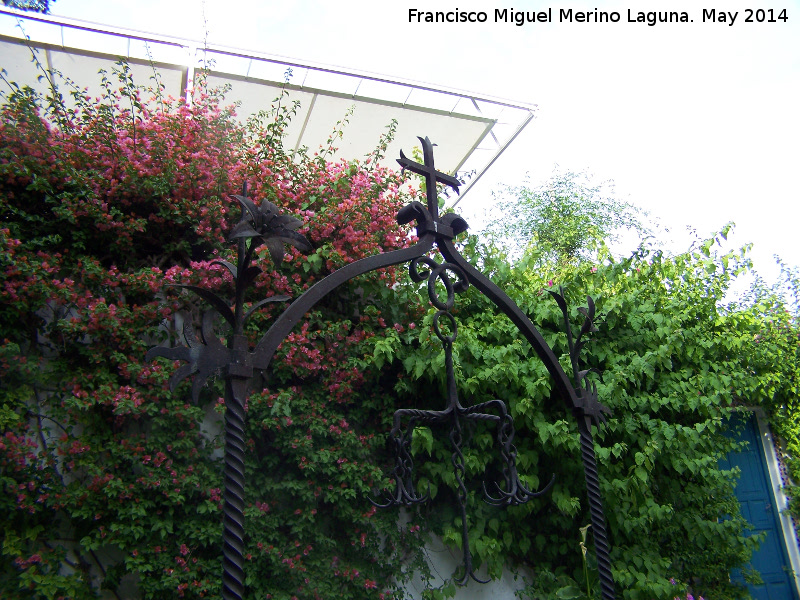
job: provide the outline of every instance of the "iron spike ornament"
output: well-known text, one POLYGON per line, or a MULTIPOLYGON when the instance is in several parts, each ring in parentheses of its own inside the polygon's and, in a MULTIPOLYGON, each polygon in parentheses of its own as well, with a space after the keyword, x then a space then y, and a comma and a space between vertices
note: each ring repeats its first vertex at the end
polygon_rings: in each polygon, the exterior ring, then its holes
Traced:
POLYGON ((559 293, 547 290, 555 299, 562 312, 568 341, 569 355, 576 387, 580 391, 579 404, 572 408, 578 421, 579 436, 592 524, 595 540, 595 548, 603 600, 610 599, 614 597, 614 581, 611 573, 610 552, 602 504, 594 445, 591 433, 591 424, 605 422, 605 415, 610 413, 608 408, 599 403, 596 384, 589 386, 586 376, 591 372, 599 372, 595 369, 580 370, 580 352, 588 341, 582 338, 587 334, 598 331, 594 324, 595 306, 593 299, 587 295, 587 307, 578 308, 584 319, 577 338, 573 338, 568 309, 563 288, 559 286, 559 293))
POLYGON ((573 340, 564 295, 554 295, 565 317, 575 384, 570 381, 555 355, 531 321, 507 295, 459 254, 452 239, 469 228, 465 220, 452 212, 439 217, 437 186, 441 182, 458 192, 459 180, 434 168, 433 145, 428 138, 419 138, 423 151, 423 165, 410 160, 401 152, 400 166, 425 177, 428 206, 415 201, 399 210, 397 220, 400 225, 416 222, 417 242, 408 248, 383 253, 348 264, 314 284, 284 310, 251 352, 243 332, 244 321, 263 303, 287 299, 273 296, 256 303, 245 313, 244 293, 260 270, 251 263, 254 250, 262 242, 267 244, 273 260, 282 259, 283 244, 291 243, 303 252, 311 249, 309 242, 295 232, 300 221, 280 215, 276 206, 266 201, 257 206, 244 194, 233 197, 243 205, 242 221, 234 227, 230 237, 238 242, 238 265, 217 261, 231 272, 236 282, 234 309, 210 291, 194 286, 185 286, 212 305, 204 315, 199 340, 191 326, 184 328, 187 347, 151 349, 146 358, 161 356, 188 363, 177 370, 170 381, 172 388, 179 380, 194 374, 192 393, 195 398, 207 378, 221 371, 226 381, 225 466, 225 492, 223 546, 223 599, 240 600, 244 592, 243 551, 244 447, 244 406, 248 385, 256 370, 267 370, 280 344, 309 310, 344 283, 370 271, 409 262, 411 277, 419 283, 427 278, 430 302, 437 308, 433 329, 444 348, 446 367, 446 407, 441 411, 397 410, 391 435, 397 455, 393 476, 396 488, 383 505, 414 504, 427 499, 414 491, 410 444, 416 423, 450 423, 451 462, 455 471, 462 528, 465 573, 459 579, 465 583, 469 577, 480 582, 473 571, 467 535, 466 495, 461 423, 484 421, 496 424, 496 441, 503 459, 502 480, 484 491, 486 502, 497 505, 516 505, 546 492, 553 481, 537 492, 527 489, 516 472, 513 423, 505 405, 497 399, 464 408, 459 401, 452 352, 458 326, 451 312, 455 295, 472 286, 490 299, 517 327, 530 344, 552 377, 554 389, 577 418, 603 600, 614 600, 615 595, 591 427, 601 425, 608 411, 598 400, 596 389, 585 382, 587 372, 577 370, 584 336, 591 331, 594 306, 591 299, 577 340, 573 340), (231 325, 232 331, 225 346, 212 332, 215 311, 231 325), (436 245, 444 260, 439 264, 427 256, 436 245), (445 288, 445 301, 436 294, 437 282, 445 288))

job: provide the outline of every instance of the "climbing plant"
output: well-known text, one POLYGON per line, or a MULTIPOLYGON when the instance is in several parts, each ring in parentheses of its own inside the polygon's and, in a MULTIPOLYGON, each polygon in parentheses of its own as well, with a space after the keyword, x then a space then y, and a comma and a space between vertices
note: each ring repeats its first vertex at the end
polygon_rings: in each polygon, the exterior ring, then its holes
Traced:
POLYGON ((507 247, 515 256, 530 245, 536 245, 536 255, 543 264, 568 264, 594 257, 598 245, 617 240, 620 233, 627 230, 642 238, 653 234, 646 214, 637 207, 615 197, 613 180, 595 184, 592 176, 586 172, 578 173, 556 169, 547 181, 537 186, 528 183, 516 186, 504 185, 495 193, 485 233, 494 236, 500 245, 507 247))
MULTIPOLYGON (((740 316, 744 325, 753 331, 753 343, 750 348, 748 368, 752 372, 760 374, 758 389, 754 393, 766 410, 773 430, 783 447, 781 458, 789 478, 785 483, 790 484, 800 482, 800 413, 798 402, 798 377, 800 371, 800 278, 797 268, 793 268, 777 260, 781 275, 774 285, 768 285, 760 278, 755 279, 740 316)), ((791 484, 787 490, 790 497, 789 510, 794 519, 800 518, 800 488, 791 484)))
MULTIPOLYGON (((764 329, 776 312, 751 303, 729 303, 725 297, 733 280, 751 270, 746 249, 729 252, 720 250, 729 228, 673 257, 644 247, 626 259, 615 259, 602 250, 599 259, 568 265, 544 261, 534 246, 512 265, 500 251, 480 247, 474 238, 467 241, 463 250, 524 309, 568 368, 568 350, 558 308, 546 292, 563 284, 570 306, 580 306, 588 293, 596 301, 598 331, 585 351, 600 397, 615 413, 595 437, 616 581, 623 598, 670 598, 687 591, 713 598, 745 598, 745 590, 728 582, 731 569, 746 566, 759 541, 741 516, 732 488, 737 474, 721 470, 717 462, 733 445, 725 434, 731 412, 747 404, 776 408, 774 397, 792 393, 793 379, 785 379, 789 365, 782 353, 763 345, 764 329)), ((591 529, 586 544, 588 568, 583 564, 579 530, 589 523, 575 423, 553 395, 549 376, 509 320, 494 314, 488 301, 475 291, 464 294, 454 311, 459 323, 456 357, 465 404, 499 398, 509 403, 517 428, 517 465, 529 486, 539 486, 555 473, 552 495, 501 512, 480 502, 480 489, 473 488, 470 538, 475 552, 495 578, 509 562, 528 565, 534 577, 528 592, 532 598, 584 597, 598 592, 592 567, 591 529)), ((444 366, 426 322, 418 333, 399 338, 390 352, 408 373, 396 388, 424 407, 441 402, 444 366)), ((447 440, 421 428, 417 447, 418 490, 429 487, 434 498, 446 507, 452 486, 446 467, 450 451, 447 440)), ((492 432, 475 429, 465 463, 477 481, 494 468, 490 452, 492 432)), ((460 538, 451 513, 431 509, 426 518, 447 543, 457 544, 460 538)), ((781 339, 797 348, 781 322, 781 339)), ((576 326, 584 318, 573 311, 576 326)))
MULTIPOLYGON (((283 258, 260 248, 253 303, 270 296, 297 296, 320 278, 355 259, 408 244, 411 236, 393 220, 398 209, 416 195, 398 174, 376 166, 394 131, 377 140, 377 150, 362 161, 332 162, 339 126, 319 153, 283 151, 282 136, 297 107, 285 94, 243 126, 218 92, 199 84, 191 104, 137 85, 124 62, 102 77, 103 96, 94 99, 68 81, 63 94, 54 84, 44 96, 8 80, 0 126, 0 518, 1 523, 0 588, 3 598, 194 598, 219 596, 221 518, 220 387, 212 383, 193 404, 189 384, 167 387, 174 366, 162 359, 145 363, 145 352, 153 343, 181 344, 183 324, 198 321, 200 305, 171 284, 196 285, 226 297, 232 281, 220 260, 230 260, 233 247, 226 239, 241 210, 228 196, 243 189, 303 221, 300 231, 314 246, 306 257, 290 247, 283 258)), ((722 434, 731 411, 744 404, 761 404, 773 415, 793 415, 797 320, 778 296, 762 293, 754 301, 732 305, 724 299, 732 280, 749 269, 746 253, 719 250, 725 231, 673 257, 644 247, 625 260, 602 252, 580 261, 558 261, 534 244, 514 263, 501 251, 466 237, 462 252, 513 298, 569 367, 559 308, 546 291, 563 287, 570 307, 581 306, 589 294, 596 301, 598 331, 584 353, 601 399, 614 413, 595 438, 619 596, 632 599, 672 598, 688 592, 721 599, 745 596, 726 576, 732 567, 745 565, 758 540, 749 536, 731 490, 736 474, 720 470, 716 462, 732 445, 722 434)), ((320 305, 287 339, 266 376, 248 398, 247 595, 251 598, 400 598, 410 573, 425 566, 420 548, 431 531, 454 547, 461 542, 447 440, 422 427, 413 438, 418 490, 429 489, 433 501, 401 514, 373 509, 367 498, 386 485, 392 459, 384 447, 394 408, 442 408, 445 362, 431 331, 433 314, 403 270, 389 269, 364 277, 320 305)), ((517 468, 532 490, 556 476, 551 495, 501 511, 477 501, 478 483, 495 468, 491 429, 473 429, 464 464, 475 483, 470 492, 470 537, 475 558, 495 578, 505 565, 526 566, 533 577, 525 594, 538 598, 563 598, 571 591, 593 595, 591 529, 584 564, 579 531, 589 522, 574 419, 552 395, 549 374, 513 326, 474 290, 467 290, 452 309, 460 327, 455 349, 460 395, 473 402, 499 397, 508 404, 517 426, 517 468)), ((249 322, 252 341, 283 308, 279 302, 264 304, 249 322)), ((449 582, 425 596, 452 596, 449 582)))
MULTIPOLYGON (((296 296, 324 275, 358 258, 409 243, 393 216, 414 192, 401 191, 402 178, 376 165, 394 133, 393 123, 364 161, 332 161, 340 127, 319 152, 286 153, 281 145, 285 128, 297 108, 283 93, 270 109, 241 125, 218 91, 199 84, 190 103, 165 97, 163 89, 139 87, 125 62, 111 72, 101 74, 103 96, 94 99, 69 81, 56 85, 57 75, 47 73, 51 88, 44 96, 7 79, 0 129, 0 445, 1 524, 0 593, 4 598, 211 597, 219 596, 222 487, 219 433, 223 395, 219 385, 205 388, 196 405, 186 384, 169 391, 170 362, 144 360, 149 345, 182 343, 182 325, 200 318, 197 303, 171 284, 196 285, 226 298, 232 292, 230 276, 220 261, 233 259, 227 236, 241 212, 231 197, 247 182, 251 198, 269 201, 304 222, 300 230, 314 246, 307 257, 292 249, 283 257, 261 247, 252 302, 271 296, 296 296)), ((361 279, 316 311, 286 339, 273 368, 250 397, 248 411, 247 584, 250 598, 383 598, 398 588, 421 536, 397 528, 395 515, 377 514, 364 498, 385 476, 379 467, 391 399, 378 389, 377 366, 357 369, 350 362, 403 329, 410 319, 407 304, 387 300, 398 273, 390 268, 361 279)), ((263 307, 249 320, 253 340, 282 308, 277 302, 263 307)))

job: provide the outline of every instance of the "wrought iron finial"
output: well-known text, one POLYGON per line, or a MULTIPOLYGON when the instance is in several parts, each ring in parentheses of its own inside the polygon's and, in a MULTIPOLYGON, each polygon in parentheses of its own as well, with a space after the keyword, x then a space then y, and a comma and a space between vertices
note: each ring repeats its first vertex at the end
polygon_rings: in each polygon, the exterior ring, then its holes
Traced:
POLYGON ((292 216, 280 214, 279 208, 274 204, 266 199, 258 206, 245 196, 234 195, 230 196, 240 202, 243 208, 243 217, 231 232, 229 239, 254 239, 266 244, 273 262, 277 266, 282 263, 284 256, 284 245, 288 243, 295 246, 302 252, 309 252, 312 248, 307 239, 295 231, 303 222, 292 216))
POLYGON ((435 221, 438 217, 438 204, 437 183, 441 182, 451 187, 458 193, 461 182, 456 178, 436 170, 434 165, 433 144, 427 136, 424 138, 417 136, 422 145, 424 164, 417 163, 407 158, 401 150, 400 157, 397 162, 400 164, 403 170, 407 169, 424 177, 426 181, 427 207, 435 221))
POLYGON ((587 419, 589 423, 593 423, 598 426, 606 421, 606 415, 612 413, 609 409, 599 402, 596 385, 593 381, 591 386, 586 378, 589 373, 600 373, 597 369, 580 370, 580 354, 583 348, 590 340, 584 338, 588 334, 599 331, 594 323, 596 309, 594 301, 591 297, 587 295, 587 307, 579 307, 578 311, 585 317, 577 336, 574 338, 569 316, 569 310, 565 300, 563 287, 560 286, 558 294, 551 290, 547 290, 555 299, 562 312, 565 330, 568 342, 569 354, 574 380, 574 386, 577 392, 577 402, 574 407, 578 417, 587 419))
POLYGON ((245 324, 252 314, 267 303, 287 301, 290 297, 282 295, 270 296, 255 303, 244 313, 244 292, 262 271, 260 267, 251 264, 255 249, 262 244, 266 244, 276 268, 282 262, 284 255, 283 245, 288 242, 306 253, 312 247, 305 237, 295 231, 303 222, 293 217, 282 215, 276 205, 265 200, 258 206, 245 196, 230 195, 242 205, 242 218, 232 230, 228 240, 238 242, 238 266, 220 258, 211 262, 225 267, 234 278, 234 309, 230 309, 230 304, 215 293, 199 286, 178 284, 171 286, 189 290, 208 302, 213 307, 202 314, 201 340, 197 339, 193 325, 187 321, 184 325, 183 334, 186 345, 173 348, 154 347, 145 355, 148 361, 159 356, 187 362, 170 377, 170 389, 174 390, 178 383, 190 375, 195 375, 192 388, 192 399, 197 402, 201 389, 208 379, 221 371, 233 361, 231 343, 226 347, 213 332, 214 317, 219 314, 231 327, 235 335, 241 335, 245 324))
POLYGON ((224 600, 241 600, 244 594, 244 507, 245 405, 248 383, 254 374, 257 353, 250 352, 243 327, 250 316, 267 303, 290 300, 288 296, 271 296, 254 303, 245 311, 245 292, 262 271, 260 267, 251 264, 256 248, 265 243, 275 266, 279 266, 284 257, 284 244, 290 243, 302 251, 309 251, 311 246, 307 239, 295 231, 302 222, 291 216, 281 215, 277 206, 265 199, 259 206, 248 198, 246 184, 241 195, 230 196, 242 205, 242 218, 232 230, 229 239, 237 242, 237 265, 221 259, 211 262, 227 268, 234 278, 234 307, 210 290, 191 285, 174 286, 188 289, 211 304, 212 308, 203 312, 200 341, 196 336, 193 326, 187 322, 182 330, 187 345, 172 348, 158 347, 150 349, 146 356, 147 361, 159 356, 187 362, 170 377, 171 390, 186 377, 193 375, 192 396, 196 402, 203 386, 212 375, 222 373, 225 377, 225 450, 223 528, 223 561, 222 594, 224 600), (221 315, 233 329, 226 345, 213 333, 215 315, 221 315))

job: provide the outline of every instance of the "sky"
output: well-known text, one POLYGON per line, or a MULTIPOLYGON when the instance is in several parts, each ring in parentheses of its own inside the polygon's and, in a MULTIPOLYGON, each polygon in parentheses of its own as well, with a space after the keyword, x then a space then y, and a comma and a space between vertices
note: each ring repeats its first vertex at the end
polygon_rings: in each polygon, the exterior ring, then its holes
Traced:
POLYGON ((202 40, 207 34, 208 42, 411 80, 539 105, 536 118, 457 208, 467 217, 492 204, 492 192, 504 184, 546 181, 556 164, 567 170, 592 172, 598 181, 613 179, 618 196, 646 210, 670 231, 661 235, 668 250, 677 252, 688 248, 691 227, 704 237, 733 220, 737 225, 730 246, 752 243, 755 267, 768 278, 775 277, 774 253, 791 265, 800 265, 798 237, 800 153, 800 0, 696 2, 638 0, 585 2, 579 1, 458 2, 284 0, 280 2, 201 0, 58 0, 50 6, 52 14, 167 35, 202 40), (485 11, 486 23, 416 23, 408 18, 411 11, 485 11), (552 11, 552 22, 516 24, 494 21, 494 10, 552 11), (648 24, 628 21, 628 10, 635 20, 638 12, 684 11, 693 22, 648 24), (618 23, 560 21, 560 10, 619 12, 618 23), (704 21, 703 12, 713 10, 717 19, 704 21), (760 15, 775 22, 757 22, 760 15))

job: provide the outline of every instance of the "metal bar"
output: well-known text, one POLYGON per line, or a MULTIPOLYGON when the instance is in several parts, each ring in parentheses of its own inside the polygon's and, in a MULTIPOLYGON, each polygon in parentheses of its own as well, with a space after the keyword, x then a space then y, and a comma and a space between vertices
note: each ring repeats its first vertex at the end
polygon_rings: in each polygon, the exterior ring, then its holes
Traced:
POLYGON ((556 388, 570 411, 579 403, 576 393, 568 377, 561 366, 557 358, 535 326, 514 302, 498 287, 468 263, 457 251, 451 240, 437 239, 437 244, 446 260, 457 265, 466 273, 470 283, 483 293, 507 315, 531 344, 534 350, 545 365, 554 381, 556 388))
POLYGON ((58 26, 68 27, 85 31, 135 39, 143 41, 152 41, 174 46, 187 46, 196 41, 169 36, 165 36, 153 33, 141 32, 98 23, 44 14, 21 11, 2 6, 0 13, 11 16, 58 26))
POLYGON ((318 95, 317 93, 314 93, 310 104, 307 109, 306 116, 301 127, 301 129, 298 135, 297 141, 292 152, 296 153, 300 147, 302 143, 303 137, 315 106, 318 95))
MULTIPOLYGON (((296 59, 284 56, 221 45, 206 45, 209 52, 247 58, 253 58, 264 61, 292 67, 313 69, 317 71, 403 86, 411 86, 417 89, 477 100, 516 109, 535 110, 537 105, 488 95, 477 95, 469 91, 400 78, 392 78, 376 73, 313 62, 302 62, 296 59)), ((204 46, 203 41, 132 30, 93 22, 50 15, 35 14, 4 7, 0 9, 1 14, 58 25, 62 25, 83 30, 146 41, 155 41, 165 44, 188 47, 193 45, 204 46)))
POLYGON ((467 194, 481 178, 486 171, 492 166, 508 147, 518 136, 528 124, 535 116, 533 112, 530 112, 526 117, 524 121, 517 129, 514 133, 500 149, 490 161, 477 175, 477 176, 470 180, 466 187, 461 193, 459 197, 449 208, 454 208, 467 194))
POLYGON ((310 288, 287 308, 270 328, 260 341, 254 352, 253 367, 261 369, 267 368, 278 346, 302 317, 323 298, 344 283, 358 276, 373 270, 409 261, 428 252, 433 247, 434 235, 420 236, 419 242, 410 248, 365 258, 350 264, 336 271, 310 288))
POLYGON ((595 553, 598 564, 598 573, 600 581, 603 600, 615 600, 615 587, 611 569, 610 554, 610 546, 608 540, 602 500, 599 484, 599 479, 593 440, 591 432, 591 424, 587 418, 578 418, 578 425, 582 458, 584 469, 586 486, 589 503, 592 527, 595 543, 595 553))

